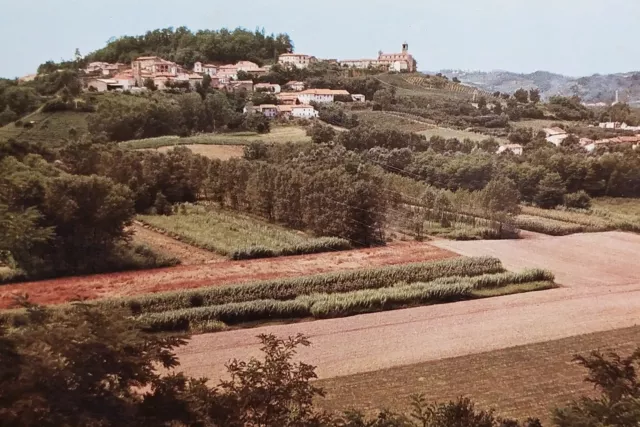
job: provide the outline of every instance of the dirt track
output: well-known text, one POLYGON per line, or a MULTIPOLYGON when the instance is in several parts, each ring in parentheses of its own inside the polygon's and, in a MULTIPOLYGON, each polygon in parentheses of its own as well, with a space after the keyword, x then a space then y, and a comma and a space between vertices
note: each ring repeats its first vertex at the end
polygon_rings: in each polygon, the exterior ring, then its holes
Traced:
POLYGON ((92 299, 132 295, 223 284, 320 273, 440 259, 457 256, 453 253, 431 245, 412 242, 395 244, 383 247, 297 256, 241 261, 225 261, 199 265, 187 265, 160 269, 65 278, 0 286, 0 308, 7 308, 13 304, 15 293, 28 293, 31 301, 42 304, 56 304, 78 299, 92 299))
POLYGON ((364 315, 346 318, 258 328, 195 336, 189 345, 179 351, 181 368, 191 375, 218 378, 224 375, 224 363, 232 358, 246 358, 259 355, 256 335, 266 332, 286 336, 302 333, 310 337, 313 346, 299 351, 301 359, 318 367, 317 371, 321 379, 457 356, 636 325, 640 316, 640 264, 636 261, 640 250, 640 235, 611 232, 512 241, 436 242, 439 246, 466 255, 493 255, 501 258, 507 268, 517 270, 527 267, 543 267, 554 271, 562 288, 548 291, 364 315))

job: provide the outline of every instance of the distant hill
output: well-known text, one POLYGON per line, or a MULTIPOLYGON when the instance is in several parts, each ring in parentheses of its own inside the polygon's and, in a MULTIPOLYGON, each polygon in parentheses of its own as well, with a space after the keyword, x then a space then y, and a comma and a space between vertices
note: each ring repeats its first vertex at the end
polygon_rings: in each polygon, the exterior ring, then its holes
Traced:
POLYGON ((640 103, 640 72, 633 72, 603 75, 595 75, 584 77, 571 77, 544 71, 537 71, 533 73, 523 74, 505 71, 475 72, 452 70, 443 70, 439 72, 450 78, 457 77, 463 83, 483 89, 490 92, 497 91, 511 93, 520 88, 530 89, 539 88, 544 99, 555 95, 570 96, 578 95, 584 102, 612 102, 615 98, 615 90, 619 91, 621 102, 640 103))

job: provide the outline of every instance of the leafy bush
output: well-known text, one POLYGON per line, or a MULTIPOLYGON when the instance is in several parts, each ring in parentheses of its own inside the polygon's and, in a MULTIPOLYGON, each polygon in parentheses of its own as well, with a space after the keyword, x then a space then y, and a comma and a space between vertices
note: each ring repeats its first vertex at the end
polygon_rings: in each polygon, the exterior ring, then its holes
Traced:
POLYGON ((564 199, 564 205, 569 208, 584 209, 591 209, 591 197, 583 190, 577 191, 579 192, 565 194, 564 199))

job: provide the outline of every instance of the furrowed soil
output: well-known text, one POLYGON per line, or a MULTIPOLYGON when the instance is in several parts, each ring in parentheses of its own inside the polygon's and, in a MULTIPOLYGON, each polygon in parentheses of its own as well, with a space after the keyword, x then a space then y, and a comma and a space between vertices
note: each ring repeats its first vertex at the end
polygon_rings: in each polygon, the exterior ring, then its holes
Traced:
POLYGON ((233 358, 247 358, 260 355, 257 335, 270 333, 283 337, 306 334, 313 345, 298 352, 300 359, 317 367, 319 377, 324 379, 473 354, 592 333, 634 326, 640 317, 640 263, 636 262, 640 247, 640 235, 618 232, 608 232, 516 240, 458 242, 441 240, 431 243, 466 256, 489 255, 501 258, 506 268, 514 271, 532 267, 547 268, 554 272, 561 287, 553 290, 422 307, 304 323, 270 326, 195 336, 187 346, 178 350, 182 369, 192 376, 206 376, 214 380, 225 377, 224 363, 233 358))
POLYGON ((239 261, 227 261, 198 265, 185 265, 167 268, 66 278, 6 285, 0 287, 0 308, 7 308, 12 306, 15 294, 27 293, 31 302, 42 304, 56 304, 81 299, 94 299, 135 295, 165 291, 244 282, 348 270, 449 258, 458 256, 453 252, 427 244, 413 242, 409 243, 397 243, 382 247, 297 256, 239 261))
POLYGON ((584 381, 586 370, 572 360, 575 354, 585 355, 596 349, 603 352, 614 351, 622 355, 629 355, 640 344, 640 326, 584 335, 472 355, 400 367, 319 381, 318 385, 326 390, 326 397, 317 399, 317 403, 324 409, 335 411, 355 409, 374 415, 381 407, 401 412, 409 412, 410 394, 423 393, 428 401, 447 401, 463 396, 471 398, 480 408, 494 408, 502 416, 523 419, 530 417, 539 417, 544 425, 551 425, 551 413, 552 409, 566 404, 573 399, 593 394, 593 385, 584 381))

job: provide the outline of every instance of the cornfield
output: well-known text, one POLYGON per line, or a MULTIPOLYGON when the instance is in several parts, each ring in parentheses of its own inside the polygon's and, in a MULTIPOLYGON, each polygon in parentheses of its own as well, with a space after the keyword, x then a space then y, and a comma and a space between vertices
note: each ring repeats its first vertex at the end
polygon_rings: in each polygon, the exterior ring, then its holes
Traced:
POLYGON ((203 288, 185 291, 151 294, 123 299, 104 300, 100 303, 113 307, 127 307, 135 315, 143 313, 156 312, 233 303, 239 303, 257 300, 291 300, 303 295, 309 295, 319 293, 341 293, 367 289, 374 289, 387 287, 399 282, 409 283, 427 281, 450 276, 476 276, 484 274, 500 273, 504 271, 501 263, 498 259, 489 257, 468 257, 435 262, 416 263, 372 269, 366 269, 266 281, 244 284, 203 288))
POLYGON ((215 252, 233 259, 245 259, 305 254, 348 249, 352 247, 348 240, 332 237, 325 237, 315 238, 243 215, 236 213, 208 210, 203 207, 195 205, 183 205, 175 215, 168 216, 160 215, 141 215, 137 217, 140 221, 165 232, 177 239, 198 247, 215 252))
POLYGON ((583 232, 586 231, 586 227, 583 225, 565 222, 537 216, 520 214, 514 218, 514 225, 520 229, 551 235, 556 236, 560 236, 583 232))
POLYGON ((567 210, 544 209, 535 207, 525 206, 522 209, 522 214, 530 215, 568 223, 578 224, 584 226, 584 231, 591 232, 602 231, 606 231, 614 229, 612 222, 602 217, 589 213, 585 213, 567 210))
POLYGON ((202 326, 216 321, 234 324, 257 321, 311 317, 318 318, 340 317, 410 306, 458 301, 474 297, 476 291, 511 286, 521 286, 522 290, 529 286, 530 290, 553 287, 553 275, 546 271, 537 269, 514 273, 487 274, 476 277, 457 276, 453 277, 443 277, 429 282, 401 283, 377 289, 362 289, 338 293, 314 293, 300 296, 290 300, 262 299, 191 308, 186 308, 156 313, 146 313, 137 318, 152 331, 199 330, 202 326))

